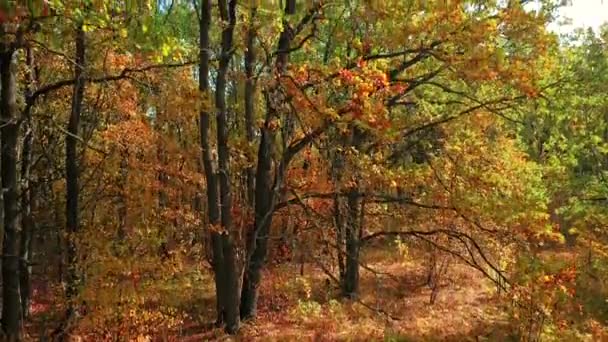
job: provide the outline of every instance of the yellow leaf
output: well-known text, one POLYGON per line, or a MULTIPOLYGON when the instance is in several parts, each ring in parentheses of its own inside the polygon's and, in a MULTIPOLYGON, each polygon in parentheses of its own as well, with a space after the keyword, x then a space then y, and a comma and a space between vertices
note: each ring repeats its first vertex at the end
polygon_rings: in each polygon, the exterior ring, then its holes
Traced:
POLYGON ((165 58, 166 57, 170 54, 171 47, 168 44, 164 43, 163 44, 161 50, 162 50, 162 54, 165 58))

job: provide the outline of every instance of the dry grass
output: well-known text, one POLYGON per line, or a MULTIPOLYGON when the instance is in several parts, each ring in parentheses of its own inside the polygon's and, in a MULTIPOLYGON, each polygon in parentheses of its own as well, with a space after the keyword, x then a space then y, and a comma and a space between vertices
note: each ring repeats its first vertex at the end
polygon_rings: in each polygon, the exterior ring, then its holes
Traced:
MULTIPOLYGON (((370 267, 391 275, 379 275, 362 269, 360 303, 356 301, 338 300, 337 289, 328 283, 328 278, 317 268, 312 265, 306 265, 304 277, 299 277, 299 265, 282 265, 266 271, 261 290, 261 299, 258 320, 246 323, 235 340, 244 341, 364 341, 377 340, 410 341, 454 341, 505 340, 499 336, 503 322, 495 296, 495 287, 480 274, 463 265, 454 264, 445 278, 437 300, 433 305, 429 304, 430 290, 425 284, 426 275, 421 260, 410 259, 406 261, 387 251, 375 251, 365 256, 365 263, 370 267)), ((206 334, 205 339, 223 339, 219 333, 212 336, 206 334)))
MULTIPOLYGON (((264 272, 257 318, 254 322, 245 322, 238 336, 229 338, 219 328, 213 328, 214 302, 212 290, 209 286, 196 288, 203 290, 190 311, 191 320, 175 331, 156 336, 152 341, 180 341, 184 342, 205 341, 428 341, 506 341, 499 335, 504 323, 495 294, 495 287, 479 273, 464 265, 453 264, 443 279, 438 297, 434 305, 429 304, 430 290, 426 284, 426 271, 422 257, 414 257, 423 254, 412 251, 413 256, 405 259, 393 250, 375 248, 367 252, 363 259, 364 263, 382 274, 361 269, 360 296, 358 302, 340 299, 338 289, 320 269, 312 264, 306 264, 304 276, 300 276, 300 265, 287 263, 267 268, 264 272)), ((184 301, 193 302, 191 296, 184 292, 184 301)))

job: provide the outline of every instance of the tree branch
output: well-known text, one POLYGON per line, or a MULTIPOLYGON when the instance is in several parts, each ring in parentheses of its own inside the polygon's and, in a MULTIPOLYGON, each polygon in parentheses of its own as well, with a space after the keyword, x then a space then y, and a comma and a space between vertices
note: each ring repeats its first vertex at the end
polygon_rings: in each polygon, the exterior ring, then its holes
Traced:
MULTIPOLYGON (((177 68, 189 66, 197 64, 199 61, 187 61, 185 62, 177 63, 155 64, 146 66, 139 68, 125 68, 119 74, 94 77, 88 77, 84 80, 89 83, 101 83, 122 80, 130 77, 131 74, 144 72, 157 69, 170 68, 177 68)), ((26 98, 26 109, 31 108, 39 97, 60 89, 66 86, 74 85, 76 79, 65 79, 54 83, 48 84, 38 89, 26 98)))
MULTIPOLYGON (((398 203, 427 209, 444 210, 455 210, 455 208, 445 206, 421 203, 415 201, 408 197, 390 196, 392 195, 367 193, 360 192, 355 194, 357 196, 361 198, 365 198, 368 203, 398 203)), ((302 201, 308 199, 332 199, 336 196, 342 197, 353 196, 352 192, 340 192, 338 193, 333 192, 329 193, 311 193, 295 197, 286 201, 277 204, 276 209, 279 209, 293 204, 297 204, 302 201)))

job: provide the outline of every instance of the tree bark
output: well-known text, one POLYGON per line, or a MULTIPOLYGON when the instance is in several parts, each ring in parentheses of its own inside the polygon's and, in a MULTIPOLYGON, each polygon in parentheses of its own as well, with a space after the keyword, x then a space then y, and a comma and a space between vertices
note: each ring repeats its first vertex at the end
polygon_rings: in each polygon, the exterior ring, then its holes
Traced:
POLYGON ((33 133, 30 124, 28 124, 24 139, 21 161, 22 165, 21 170, 21 206, 22 212, 21 216, 22 232, 20 248, 20 288, 22 311, 23 319, 29 318, 29 307, 31 292, 31 274, 32 268, 31 264, 32 254, 34 227, 34 223, 31 204, 33 200, 30 178, 30 171, 32 155, 33 133))
POLYGON ((85 84, 85 34, 81 22, 76 29, 75 35, 76 51, 75 55, 74 76, 76 81, 74 85, 72 99, 70 116, 67 127, 66 144, 66 223, 68 237, 67 242, 67 288, 66 293, 68 304, 67 321, 71 320, 76 313, 74 300, 78 293, 78 289, 81 279, 78 268, 76 235, 79 231, 79 171, 77 147, 85 84))
MULTIPOLYGON (((342 154, 337 148, 331 157, 332 179, 334 186, 334 222, 336 230, 336 250, 342 296, 349 298, 356 298, 359 288, 360 251, 364 210, 356 161, 356 156, 342 154), (346 188, 342 186, 343 179, 342 174, 348 170, 351 186, 346 188), (347 196, 339 196, 344 191, 347 196)), ((342 137, 340 145, 342 150, 360 149, 363 142, 364 132, 352 124, 349 136, 342 137)))
POLYGON ((5 341, 16 341, 20 339, 21 317, 22 319, 20 297, 19 255, 20 235, 18 197, 17 165, 19 124, 17 115, 18 111, 16 100, 17 95, 16 76, 16 50, 9 46, 3 46, 0 56, 0 66, 1 88, 0 94, 1 142, 1 165, 2 187, 4 194, 4 216, 3 220, 4 230, 2 268, 2 327, 5 341))
MULTIPOLYGON (((278 85, 265 94, 266 99, 267 111, 264 125, 261 130, 261 138, 259 146, 255 187, 255 220, 253 232, 248 233, 246 262, 241 294, 241 318, 248 319, 255 317, 257 308, 258 294, 258 289, 261 279, 261 271, 266 260, 268 245, 268 235, 272 222, 273 201, 275 196, 274 191, 281 186, 281 175, 274 176, 278 182, 272 183, 272 145, 276 135, 269 125, 279 114, 279 107, 282 103, 283 96, 278 85)), ((289 53, 288 52, 292 36, 288 22, 284 19, 284 29, 279 38, 276 65, 276 70, 280 75, 286 71, 289 53)), ((295 15, 295 0, 288 0, 284 11, 286 15, 295 15)))
POLYGON ((360 223, 360 197, 358 193, 358 187, 356 187, 349 192, 347 199, 347 221, 345 227, 346 264, 342 287, 342 293, 344 297, 352 298, 356 298, 359 287, 359 262, 360 240, 360 234, 361 230, 360 223))
MULTIPOLYGON (((254 22, 257 10, 255 2, 251 2, 250 19, 247 35, 247 39, 245 57, 245 69, 246 73, 245 92, 245 115, 246 137, 250 146, 252 146, 255 138, 254 125, 255 107, 254 107, 255 85, 255 68, 256 59, 254 43, 256 34, 254 22)), ((247 197, 248 205, 253 209, 255 201, 255 169, 252 165, 246 168, 246 177, 247 197)))
POLYGON ((271 145, 274 136, 272 132, 264 127, 262 131, 260 145, 258 151, 258 157, 255 187, 255 218, 253 230, 248 234, 247 249, 247 255, 242 285, 240 309, 242 319, 249 319, 254 317, 256 313, 258 294, 257 288, 261 279, 261 271, 267 252, 267 236, 271 221, 270 215, 267 216, 273 196, 272 192, 271 173, 272 164, 271 145))
MULTIPOLYGON (((211 228, 212 260, 212 266, 214 271, 216 292, 216 305, 217 317, 216 324, 221 325, 224 321, 224 314, 225 310, 222 300, 225 296, 224 269, 224 256, 222 246, 221 237, 217 229, 220 219, 218 187, 217 175, 216 175, 211 152, 209 132, 210 128, 208 101, 202 101, 199 114, 200 142, 204 173, 205 173, 208 223, 211 228)), ((199 28, 199 90, 202 98, 208 100, 210 91, 209 88, 209 45, 210 37, 211 14, 212 9, 210 0, 201 0, 199 28)))
POLYGON ((339 277, 340 283, 343 284, 345 280, 346 267, 344 258, 345 252, 345 232, 343 215, 342 211, 343 203, 342 199, 340 195, 341 189, 341 176, 343 169, 344 158, 342 154, 343 152, 336 149, 333 152, 333 156, 330 157, 332 162, 331 169, 331 178, 334 184, 335 189, 334 190, 333 206, 334 224, 336 236, 336 257, 338 265, 339 277))
MULTIPOLYGON (((34 222, 32 212, 33 191, 31 181, 32 149, 34 134, 32 125, 30 109, 26 109, 23 115, 25 122, 25 132, 23 142, 21 161, 21 208, 22 212, 21 217, 22 232, 20 248, 20 288, 22 311, 23 319, 29 318, 29 313, 31 290, 31 275, 32 269, 31 262, 33 250, 33 246, 34 222)), ((34 81, 33 62, 33 55, 31 49, 27 49, 26 54, 26 63, 29 69, 27 74, 26 97, 31 94, 34 81)))
MULTIPOLYGON (((359 290, 359 283, 360 249, 363 219, 363 209, 362 200, 360 194, 361 190, 359 182, 359 176, 358 167, 355 160, 350 162, 353 174, 352 178, 354 184, 349 190, 346 203, 346 209, 345 240, 346 262, 345 272, 342 287, 342 296, 350 298, 356 298, 359 290)), ((349 145, 355 148, 356 150, 360 150, 363 142, 364 132, 354 125, 350 138, 349 145)))
POLYGON ((226 102, 226 88, 228 68, 232 57, 233 39, 234 28, 236 23, 236 0, 219 0, 221 20, 228 23, 222 31, 221 54, 216 82, 216 95, 215 99, 217 112, 217 146, 220 198, 221 224, 223 229, 221 234, 222 248, 224 259, 224 277, 225 290, 223 299, 225 314, 226 331, 231 334, 237 333, 240 324, 239 307, 239 281, 233 230, 232 204, 230 178, 230 159, 228 141, 228 112, 226 102))

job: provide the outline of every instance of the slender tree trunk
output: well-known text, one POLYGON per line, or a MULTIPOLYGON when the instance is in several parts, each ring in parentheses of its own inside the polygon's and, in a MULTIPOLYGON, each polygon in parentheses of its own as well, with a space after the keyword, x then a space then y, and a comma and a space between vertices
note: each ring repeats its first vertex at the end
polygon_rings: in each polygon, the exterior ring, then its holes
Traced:
MULTIPOLYGON (((28 109, 23 115, 25 122, 25 131, 23 143, 21 162, 21 208, 22 212, 21 216, 22 232, 20 251, 20 289, 23 319, 29 318, 29 313, 31 290, 31 274, 32 268, 31 264, 33 249, 34 220, 32 214, 32 207, 33 195, 32 184, 30 180, 31 175, 32 153, 32 148, 34 135, 31 118, 31 114, 28 109)), ((33 58, 31 48, 26 51, 26 62, 30 71, 27 74, 26 96, 31 94, 34 80, 33 69, 33 58)))
POLYGON ((74 77, 76 81, 74 85, 69 121, 67 127, 66 146, 66 224, 68 237, 67 242, 67 265, 68 269, 67 278, 67 289, 66 294, 68 302, 68 310, 67 315, 68 323, 76 313, 76 309, 74 301, 78 293, 78 289, 81 279, 78 268, 76 235, 79 230, 79 171, 77 147, 85 84, 85 34, 80 23, 75 32, 76 50, 74 72, 74 77))
POLYGON ((19 261, 19 245, 20 247, 17 168, 19 123, 17 117, 16 56, 16 50, 11 47, 3 47, 0 56, 0 66, 1 88, 0 94, 1 142, 1 165, 2 187, 4 194, 4 229, 2 271, 2 327, 5 341, 16 341, 20 339, 21 317, 19 261))
MULTIPOLYGON (((207 207, 208 223, 211 227, 212 261, 212 265, 215 277, 217 318, 216 324, 219 325, 223 323, 225 310, 222 301, 224 297, 225 287, 224 278, 224 256, 222 246, 221 237, 217 229, 220 219, 218 186, 217 177, 214 166, 211 152, 209 132, 210 128, 208 101, 202 101, 199 116, 200 137, 201 151, 206 183, 207 207)), ((199 29, 200 33, 199 40, 199 90, 202 97, 208 100, 210 96, 209 83, 209 50, 211 15, 211 0, 202 0, 201 3, 199 29)))
POLYGON ((53 208, 53 218, 54 224, 52 233, 55 238, 55 252, 57 256, 57 281, 60 283, 64 283, 66 277, 65 266, 65 240, 62 236, 64 231, 63 228, 64 224, 62 220, 64 216, 64 208, 61 204, 61 202, 56 194, 51 187, 49 190, 51 201, 51 203, 54 203, 53 208))
POLYGON ((345 227, 346 266, 342 287, 343 296, 350 298, 356 298, 359 287, 359 271, 360 231, 361 232, 359 211, 360 207, 360 197, 358 193, 358 187, 356 187, 350 191, 347 198, 347 221, 345 227))
MULTIPOLYGON (((247 36, 247 48, 245 56, 245 66, 247 79, 245 85, 245 120, 247 139, 250 145, 254 143, 254 117, 255 113, 254 102, 255 85, 254 76, 254 69, 256 58, 254 47, 255 32, 254 23, 256 12, 255 2, 251 1, 251 10, 250 21, 247 36)), ((246 172, 247 190, 248 203, 255 211, 256 205, 256 199, 257 192, 255 191, 256 181, 256 169, 252 166, 247 168, 246 172)), ((243 276, 241 292, 241 318, 248 318, 246 308, 247 304, 242 301, 249 299, 249 288, 247 288, 250 284, 248 274, 247 276, 248 262, 246 259, 244 267, 245 269, 243 276)), ((253 227, 248 228, 246 240, 248 244, 254 239, 255 229, 255 222, 253 227)), ((247 246, 247 253, 249 253, 249 246, 247 246)))
POLYGON ((224 259, 224 278, 225 289, 223 301, 224 302, 226 331, 232 334, 237 332, 240 324, 239 307, 239 281, 233 230, 232 204, 230 180, 230 159, 228 141, 228 112, 226 102, 226 88, 228 68, 232 57, 233 39, 234 28, 236 23, 236 0, 219 0, 221 20, 228 23, 222 31, 222 48, 216 84, 216 95, 215 99, 217 112, 217 148, 220 197, 221 225, 223 229, 221 236, 224 259))
POLYGON ((32 127, 28 124, 24 139, 21 162, 22 163, 21 172, 21 189, 21 208, 22 212, 21 215, 22 233, 20 249, 20 287, 22 310, 22 314, 25 319, 29 317, 29 307, 31 292, 31 274, 32 268, 31 264, 34 227, 34 223, 31 206, 33 199, 30 178, 30 172, 32 152, 33 134, 32 127))
MULTIPOLYGON (((254 108, 255 84, 255 70, 254 70, 256 59, 254 43, 256 35, 254 21, 257 9, 253 0, 251 4, 250 20, 247 35, 247 42, 245 56, 245 69, 246 73, 245 92, 245 117, 246 135, 249 145, 252 146, 255 138, 254 126, 255 106, 254 108)), ((246 168, 246 177, 247 197, 248 205, 252 208, 254 207, 255 199, 255 169, 252 165, 246 168)))
POLYGON ((344 256, 346 254, 345 249, 345 229, 343 221, 343 214, 341 209, 342 205, 342 201, 339 195, 336 195, 334 199, 334 216, 336 232, 336 257, 338 265, 339 279, 342 284, 345 281, 346 267, 344 256))
MULTIPOLYGON (((275 135, 270 126, 271 122, 279 115, 279 108, 283 101, 283 97, 279 85, 265 94, 267 107, 267 111, 264 125, 261 131, 261 138, 258 150, 258 157, 255 188, 255 221, 253 233, 248 234, 246 262, 241 295, 241 317, 247 319, 255 317, 258 298, 258 289, 261 279, 261 271, 266 260, 268 245, 268 236, 272 221, 273 202, 275 196, 274 191, 281 186, 282 175, 276 175, 275 185, 272 181, 272 146, 275 135)), ((276 61, 276 70, 280 75, 286 71, 289 53, 288 52, 292 36, 288 21, 284 20, 284 29, 279 38, 278 48, 279 52, 276 61)), ((295 15, 295 0, 288 0, 285 6, 285 15, 295 15)))
POLYGON ((255 218, 253 231, 248 234, 247 249, 247 255, 242 285, 240 309, 241 311, 241 318, 246 319, 253 318, 256 314, 258 294, 257 288, 261 279, 261 271, 267 251, 267 237, 271 221, 270 215, 267 216, 273 196, 272 192, 271 173, 272 164, 271 147, 271 142, 273 138, 273 134, 269 129, 263 128, 260 144, 258 151, 258 158, 255 187, 255 218))
MULTIPOLYGON (((348 190, 346 202, 346 221, 344 226, 345 234, 346 266, 342 286, 342 295, 349 298, 356 298, 359 290, 360 242, 362 232, 363 216, 363 207, 360 195, 360 187, 356 161, 353 160, 349 163, 353 173, 352 177, 355 184, 348 190)), ((360 149, 363 139, 363 131, 353 126, 349 145, 356 149, 360 149)))
POLYGON ((343 171, 343 159, 342 152, 336 150, 332 159, 332 173, 331 177, 334 184, 334 190, 335 194, 333 199, 334 223, 336 234, 336 255, 338 266, 340 284, 343 284, 345 280, 345 267, 346 267, 344 258, 345 250, 345 228, 342 210, 343 202, 340 195, 341 187, 341 178, 340 176, 343 171))

